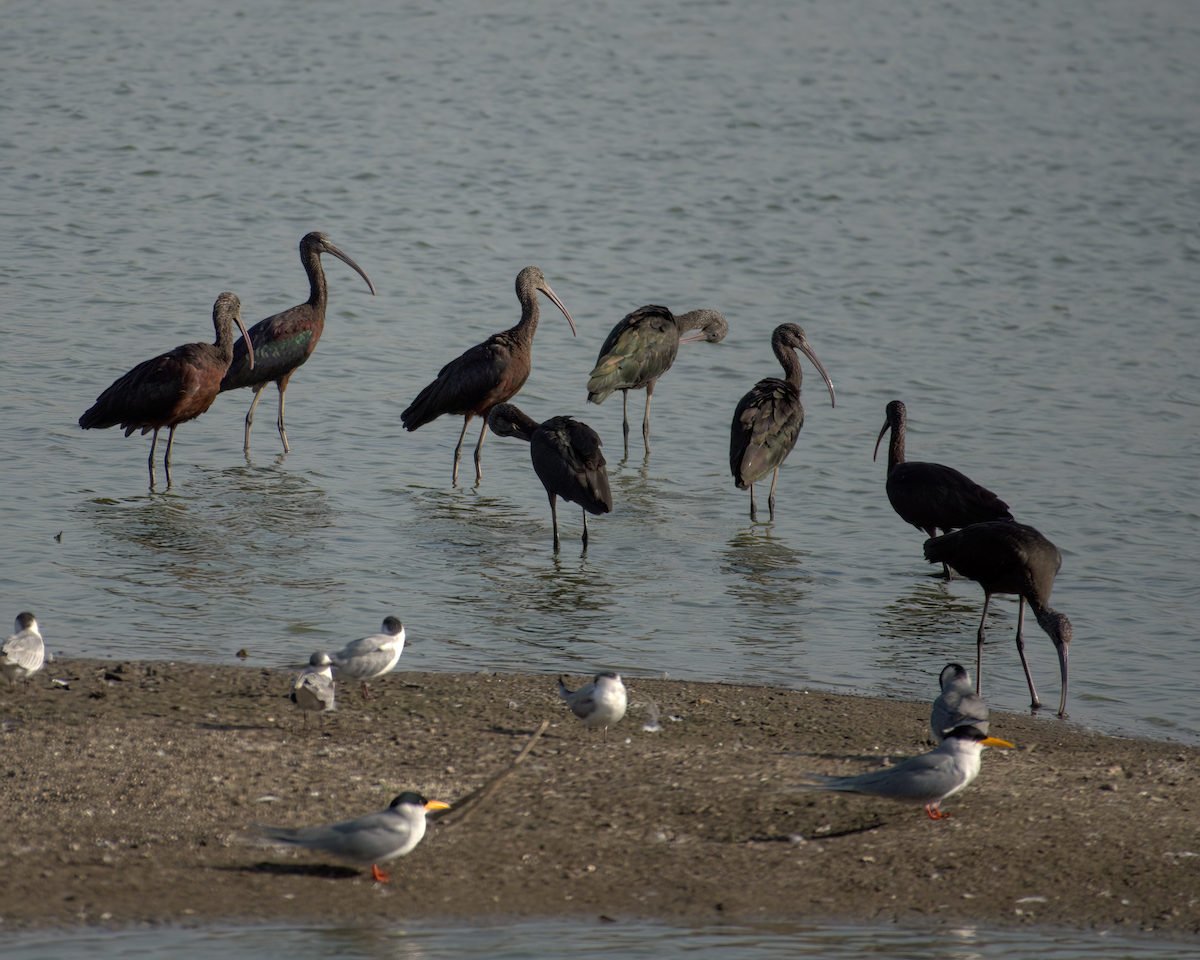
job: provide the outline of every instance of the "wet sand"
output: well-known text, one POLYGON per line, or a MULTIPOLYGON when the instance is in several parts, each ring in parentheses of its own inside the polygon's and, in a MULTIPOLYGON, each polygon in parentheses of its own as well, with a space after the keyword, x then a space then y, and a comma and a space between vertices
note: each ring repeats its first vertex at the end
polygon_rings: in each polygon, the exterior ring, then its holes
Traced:
POLYGON ((0 688, 0 804, 8 824, 0 850, 0 929, 106 924, 217 922, 394 923, 416 919, 482 921, 546 918, 642 918, 700 922, 778 920, 1058 926, 1191 937, 1200 934, 1200 750, 1185 745, 1096 735, 1052 718, 993 713, 991 734, 1018 744, 1015 751, 988 749, 977 781, 942 805, 952 819, 929 821, 921 808, 870 798, 793 790, 803 772, 856 773, 927 749, 929 705, 754 687, 635 679, 628 681, 631 710, 607 738, 585 731, 557 698, 553 676, 395 673, 371 684, 378 698, 363 702, 354 683, 340 684, 338 712, 305 720, 287 698, 292 675, 284 671, 174 663, 58 660, 27 688, 0 688), (334 821, 384 808, 404 789, 452 802, 506 767, 545 718, 552 724, 517 770, 476 812, 458 824, 435 824, 413 854, 394 862, 388 885, 318 854, 283 852, 246 843, 249 824, 303 825, 334 821), (658 704, 661 731, 642 730, 646 701, 658 704))

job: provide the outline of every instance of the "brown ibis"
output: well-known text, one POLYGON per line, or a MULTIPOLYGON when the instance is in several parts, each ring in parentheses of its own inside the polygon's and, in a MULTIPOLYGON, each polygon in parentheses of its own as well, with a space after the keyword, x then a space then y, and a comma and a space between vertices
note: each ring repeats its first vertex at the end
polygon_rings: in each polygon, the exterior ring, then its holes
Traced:
POLYGON ((1072 625, 1067 617, 1049 607, 1048 602, 1061 561, 1060 551, 1035 528, 1012 521, 992 521, 969 526, 957 531, 927 540, 923 552, 930 563, 943 562, 981 585, 985 593, 985 601, 977 636, 976 692, 981 692, 981 664, 987 612, 993 594, 1016 594, 1019 598, 1016 645, 1028 685, 1033 710, 1041 707, 1025 654, 1023 632, 1025 605, 1027 601, 1038 623, 1054 643, 1060 664, 1061 678, 1061 696, 1058 716, 1065 717, 1068 682, 1068 646, 1073 636, 1072 625))
POLYGON ((780 466, 795 445, 804 422, 804 414, 801 396, 802 373, 798 356, 792 351, 799 349, 808 357, 827 384, 833 407, 835 400, 833 384, 808 342, 802 329, 797 324, 787 323, 775 328, 772 337, 772 348, 785 372, 785 379, 770 377, 762 379, 740 400, 735 410, 731 427, 730 466, 737 488, 750 490, 750 516, 752 521, 757 520, 753 484, 770 471, 774 471, 768 501, 771 518, 773 522, 775 502, 774 492, 780 466))
POLYGON ((677 316, 663 306, 645 305, 627 315, 611 330, 601 348, 587 386, 589 402, 600 404, 614 391, 619 390, 623 396, 623 431, 627 456, 629 429, 627 403, 629 390, 646 389, 646 404, 642 428, 647 455, 649 451, 649 412, 652 395, 658 378, 670 368, 675 360, 680 344, 704 341, 714 343, 721 341, 728 332, 728 323, 720 313, 712 310, 696 310, 677 316))
POLYGON ((557 416, 539 424, 514 405, 507 403, 500 403, 491 408, 487 422, 498 436, 513 436, 529 442, 534 469, 547 492, 552 514, 554 551, 560 549, 556 512, 556 497, 579 504, 583 510, 583 546, 585 551, 588 543, 587 513, 598 515, 611 512, 612 497, 600 438, 592 428, 567 416, 557 416))
MULTIPOLYGON (((143 434, 153 430, 154 436, 149 457, 150 489, 155 489, 155 452, 159 429, 170 427, 164 463, 168 489, 171 484, 170 466, 174 434, 177 426, 206 412, 218 395, 222 378, 229 367, 234 354, 232 326, 235 322, 245 337, 246 330, 240 315, 240 301, 233 293, 225 292, 218 297, 213 309, 213 321, 216 332, 216 343, 188 343, 138 365, 108 387, 78 420, 82 429, 123 427, 127 437, 139 428, 143 434)), ((254 365, 254 352, 248 353, 248 364, 254 365)))
MULTIPOLYGON (((885 433, 890 430, 886 492, 893 509, 905 521, 925 532, 928 537, 936 537, 939 527, 944 534, 977 523, 1013 519, 1007 504, 991 491, 976 483, 956 469, 941 464, 905 461, 906 408, 902 401, 894 400, 886 406, 886 421, 878 435, 874 457, 885 433)), ((950 567, 943 563, 945 579, 950 579, 950 567)))
POLYGON ((376 289, 365 273, 352 259, 331 243, 325 233, 309 232, 300 241, 300 257, 309 280, 310 295, 307 301, 256 323, 236 346, 231 364, 220 385, 221 392, 248 387, 254 388, 254 396, 245 420, 244 451, 249 453, 249 439, 255 408, 264 388, 273 381, 277 386, 279 395, 278 429, 285 453, 290 452, 284 424, 284 406, 285 394, 291 375, 310 358, 323 332, 328 301, 328 288, 320 257, 323 252, 335 256, 356 271, 366 282, 373 295, 376 289), (258 360, 257 364, 250 363, 247 343, 252 344, 258 360))
POLYGON ((448 363, 440 370, 436 379, 423 389, 400 416, 405 429, 413 431, 445 414, 464 416, 464 424, 455 450, 452 483, 457 486, 457 474, 463 441, 471 419, 478 414, 484 421, 475 451, 476 485, 481 481, 481 448, 488 428, 487 415, 495 404, 509 400, 522 388, 531 371, 531 349, 539 318, 537 292, 542 292, 561 310, 577 336, 573 320, 562 302, 549 286, 542 271, 536 267, 530 266, 523 269, 516 278, 516 295, 522 306, 521 320, 510 329, 495 334, 448 363))

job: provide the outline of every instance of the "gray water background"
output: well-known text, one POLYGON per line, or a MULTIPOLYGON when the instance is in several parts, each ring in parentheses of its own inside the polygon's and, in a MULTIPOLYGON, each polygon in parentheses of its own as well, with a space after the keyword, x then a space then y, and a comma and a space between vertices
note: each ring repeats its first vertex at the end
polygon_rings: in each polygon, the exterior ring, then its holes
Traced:
MULTIPOLYGON (((920 556, 923 535, 893 514, 872 449, 889 399, 909 405, 909 457, 951 464, 998 493, 1064 553, 1052 603, 1073 620, 1071 722, 1109 732, 1200 742, 1198 640, 1200 416, 1195 339, 1200 288, 1200 9, 1190 2, 865 4, 680 2, 151 3, 8 2, 0 35, 0 203, 8 240, 0 290, 0 443, 4 452, 0 595, 9 614, 32 608, 57 655, 200 661, 280 666, 373 631, 392 612, 408 627, 407 668, 622 674, 804 686, 928 702, 946 661, 972 662, 982 591, 969 580, 943 585, 920 556), (223 289, 240 295, 247 325, 306 298, 297 242, 319 228, 371 275, 379 295, 332 257, 326 336, 288 389, 289 456, 275 433, 276 391, 263 394, 248 459, 240 449, 250 390, 228 394, 177 433, 173 489, 146 493, 148 438, 77 429, 76 420, 103 388, 136 363, 188 340, 211 340, 211 304, 223 289), (457 417, 404 433, 398 414, 447 360, 519 318, 512 279, 528 263, 541 267, 580 327, 578 340, 544 297, 531 377, 516 402, 531 416, 576 415, 604 437, 615 503, 580 556, 578 508, 560 505, 563 551, 551 553, 549 509, 523 443, 488 437, 482 486, 449 486, 457 417), (769 335, 780 322, 799 322, 836 384, 837 408, 805 360, 806 427, 779 477, 776 523, 753 525, 726 465, 732 407, 759 377, 779 374, 769 335), (604 335, 628 311, 645 303, 720 309, 732 326, 723 344, 686 347, 655 393, 648 461, 636 433, 645 394, 633 394, 631 456, 622 457, 619 396, 588 406, 584 384, 604 335)), ((993 604, 983 690, 995 710, 1022 710, 1029 700, 1012 641, 1016 601, 993 604)), ((1044 701, 1057 703, 1057 666, 1048 638, 1031 623, 1028 649, 1044 701)))

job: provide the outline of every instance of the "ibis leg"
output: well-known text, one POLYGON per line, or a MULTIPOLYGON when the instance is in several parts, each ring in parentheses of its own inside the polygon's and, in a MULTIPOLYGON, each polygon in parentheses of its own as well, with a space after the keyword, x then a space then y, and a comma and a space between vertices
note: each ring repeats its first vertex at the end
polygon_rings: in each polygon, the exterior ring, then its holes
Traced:
POLYGON ((556 496, 553 492, 548 494, 552 516, 553 538, 553 548, 554 552, 558 552, 560 545, 559 536, 557 527, 556 504, 556 496))
POLYGON ((750 498, 750 518, 752 522, 756 522, 756 508, 753 483, 749 484, 750 498))
POLYGON ((167 483, 167 489, 169 490, 172 484, 171 472, 170 470, 174 435, 176 427, 176 424, 170 427, 167 447, 164 459, 164 465, 167 483))
POLYGON ((985 593, 985 602, 977 634, 977 658, 976 681, 976 694, 981 695, 982 653, 985 634, 985 628, 986 618, 990 602, 990 593, 985 593))
POLYGON ((1031 698, 1031 708, 1036 709, 1041 707, 1040 703, 1026 658, 1023 634, 1023 625, 1025 610, 1025 599, 1022 595, 1019 599, 1018 618, 1016 640, 1017 649, 1027 681, 1031 698))
POLYGON ((626 457, 628 455, 628 446, 629 426, 627 412, 628 389, 621 390, 623 398, 623 433, 626 457))
POLYGON ((773 476, 768 500, 769 508, 770 521, 773 522, 775 505, 775 488, 780 468, 776 466, 773 476))
POLYGON ((469 413, 464 416, 464 422, 458 443, 455 449, 454 462, 452 476, 452 486, 457 486, 457 475, 461 452, 464 439, 468 424, 473 415, 469 413))
POLYGON ((587 515, 586 509, 581 511, 583 518, 583 528, 582 541, 584 550, 585 552, 588 544, 587 515))
POLYGON ((152 492, 155 488, 155 455, 158 436, 158 428, 155 428, 152 440, 152 444, 148 460, 150 481, 149 488, 152 492))
POLYGON ((245 419, 244 446, 244 453, 249 453, 249 445, 250 429, 253 422, 255 408, 260 398, 260 395, 266 384, 264 383, 253 388, 254 392, 254 397, 245 419))
POLYGON ((284 422, 284 410, 285 392, 290 374, 278 381, 279 397, 279 408, 277 422, 277 426, 283 446, 284 453, 290 453, 290 448, 287 440, 284 422))
POLYGON ((649 411, 653 391, 656 381, 652 381, 647 384, 646 392, 647 396, 642 431, 647 454, 649 451, 649 411))
POLYGON ((485 416, 483 419, 483 425, 474 454, 474 459, 476 471, 476 487, 480 483, 482 478, 481 465, 481 448, 488 430, 488 423, 485 416))

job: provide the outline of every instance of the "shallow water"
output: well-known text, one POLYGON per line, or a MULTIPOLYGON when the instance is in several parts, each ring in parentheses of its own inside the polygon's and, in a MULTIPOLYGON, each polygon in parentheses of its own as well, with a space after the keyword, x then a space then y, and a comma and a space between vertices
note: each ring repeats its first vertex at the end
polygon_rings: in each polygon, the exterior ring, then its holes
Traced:
MULTIPOLYGON (((982 593, 973 582, 940 583, 920 555, 923 536, 892 513, 872 450, 889 399, 909 405, 908 457, 949 463, 995 491, 1063 550, 1053 603, 1073 620, 1071 721, 1107 731, 1200 742, 1198 631, 1200 422, 1194 342, 1200 280, 1197 18, 1193 4, 813 4, 690 2, 339 3, 154 4, 52 0, 7 4, 0 46, 0 193, 12 242, 5 270, 0 437, 6 452, 0 590, 10 614, 32 608, 56 654, 228 662, 244 647, 252 664, 294 664, 401 616, 412 642, 401 662, 417 669, 622 673, 819 687, 927 701, 947 660, 972 664, 982 593), (137 362, 187 340, 211 339, 211 304, 221 290, 238 292, 248 324, 305 298, 296 244, 320 228, 374 279, 377 298, 347 266, 325 257, 332 296, 325 338, 288 390, 289 456, 280 454, 274 388, 262 396, 248 458, 240 450, 249 391, 234 392, 178 431, 172 491, 146 493, 148 438, 77 429, 76 420, 105 386, 137 362), (552 554, 547 503, 521 442, 488 438, 481 486, 449 486, 457 418, 404 433, 398 414, 449 358, 519 318, 512 278, 528 263, 540 266, 580 327, 578 340, 544 297, 531 377, 516 402, 532 416, 577 415, 604 437, 615 501, 580 556, 578 508, 561 508, 562 552, 552 554), (779 373, 768 340, 777 323, 798 321, 834 380, 837 408, 806 364, 806 427, 779 477, 776 522, 752 524, 726 467, 731 409, 758 378, 779 373), (631 456, 622 458, 619 399, 587 406, 584 385, 604 335, 625 313, 646 302, 720 309, 732 326, 723 344, 688 346, 655 391, 648 459, 636 434, 645 395, 633 395, 631 456)), ((994 709, 1022 710, 1029 701, 1012 642, 1016 603, 994 603, 983 688, 994 709)), ((1044 701, 1057 703, 1056 658, 1035 626, 1028 647, 1044 701)))
POLYGON ((5 950, 12 960, 55 960, 65 954, 88 957, 108 950, 125 957, 160 956, 164 950, 188 960, 242 956, 296 960, 331 957, 413 960, 492 958, 499 960, 567 955, 627 960, 680 958, 700 955, 709 960, 768 960, 778 957, 827 957, 833 960, 865 960, 886 957, 902 960, 987 960, 991 958, 1072 958, 1082 956, 1111 960, 1152 960, 1192 956, 1191 945, 1095 934, 1017 930, 991 931, 968 927, 941 931, 922 931, 890 927, 786 925, 739 925, 685 928, 633 922, 588 924, 521 924, 505 927, 454 928, 414 927, 403 930, 344 928, 220 928, 197 931, 166 929, 117 932, 34 933, 15 936, 5 950), (186 947, 180 948, 181 934, 188 934, 186 947))

